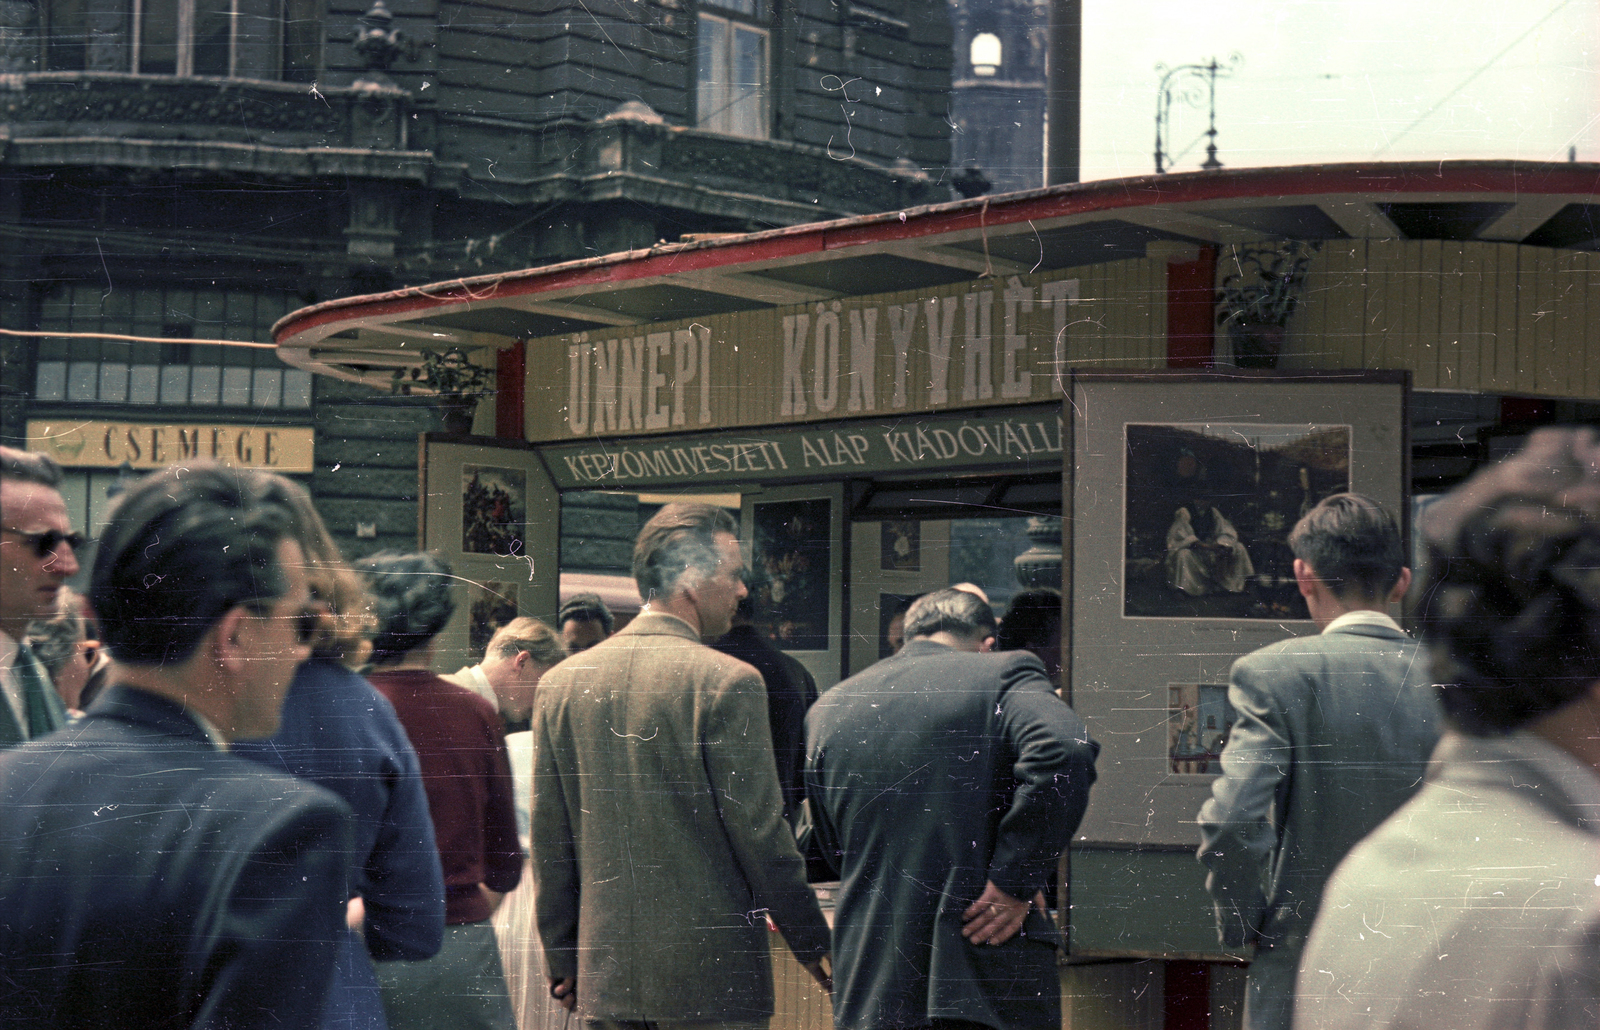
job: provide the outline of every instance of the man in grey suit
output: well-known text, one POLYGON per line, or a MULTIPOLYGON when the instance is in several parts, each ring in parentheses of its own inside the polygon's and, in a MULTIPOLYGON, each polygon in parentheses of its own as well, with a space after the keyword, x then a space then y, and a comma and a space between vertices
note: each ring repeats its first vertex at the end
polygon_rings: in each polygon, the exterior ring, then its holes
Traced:
POLYGON ((794 954, 825 988, 828 932, 783 811, 762 680, 755 668, 702 644, 725 633, 745 588, 736 525, 727 511, 704 504, 670 504, 645 523, 635 546, 632 569, 646 608, 621 632, 555 666, 543 679, 536 701, 531 829, 536 915, 552 996, 596 1027, 670 1025, 765 1027, 775 1009, 766 914, 776 923, 794 954))
POLYGON ((906 613, 906 647, 824 693, 807 717, 806 787, 824 856, 836 858, 841 880, 834 925, 837 982, 833 1020, 837 1030, 898 1030, 987 1026, 1002 1030, 1059 1030, 1062 1018, 1056 930, 1043 908, 1042 890, 1086 809, 1097 750, 1080 718, 1057 696, 1040 660, 1025 650, 990 656, 997 624, 988 605, 972 593, 953 587, 920 597, 906 613))
POLYGON ((1600 1027, 1600 634, 1600 432, 1584 430, 1539 429, 1518 455, 1479 474, 1428 509, 1421 522, 1428 549, 1421 629, 1451 732, 1445 733, 1422 791, 1351 851, 1329 883, 1301 964, 1294 1026, 1308 1030, 1441 1027, 1462 1030, 1514 1027, 1572 1030, 1600 1027))
POLYGON ((1295 978, 1302 949, 1329 874, 1351 847, 1417 791, 1438 736, 1439 716, 1418 645, 1386 614, 1385 608, 1403 597, 1411 581, 1394 521, 1375 501, 1349 492, 1327 497, 1301 519, 1289 536, 1295 578, 1321 634, 1284 640, 1238 659, 1230 674, 1229 699, 1237 715, 1221 757, 1222 771, 1198 817, 1203 841, 1197 855, 1205 866, 1220 939, 1225 946, 1252 946, 1255 953, 1246 978, 1245 1030, 1286 1030, 1292 1020, 1295 978))
POLYGON ((57 595, 62 584, 80 569, 73 549, 83 546, 83 538, 72 530, 67 508, 59 491, 61 469, 49 457, 0 446, 0 694, 0 748, 12 746, 54 730, 65 722, 66 707, 23 638, 28 623, 54 615, 57 595))

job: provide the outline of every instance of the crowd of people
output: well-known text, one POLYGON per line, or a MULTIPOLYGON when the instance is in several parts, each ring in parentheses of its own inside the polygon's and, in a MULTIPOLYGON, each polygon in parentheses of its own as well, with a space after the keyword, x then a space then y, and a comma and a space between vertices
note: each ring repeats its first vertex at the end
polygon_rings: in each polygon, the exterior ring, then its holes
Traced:
MULTIPOLYGON (((713 505, 670 503, 641 528, 632 565, 645 608, 621 629, 597 596, 569 598, 550 625, 522 616, 498 628, 478 663, 441 676, 436 647, 454 612, 452 569, 436 554, 384 552, 347 564, 302 487, 277 475, 205 464, 157 472, 125 490, 109 515, 82 595, 68 588, 81 548, 50 459, 0 446, 0 1028, 545 1028, 574 1013, 592 1030, 764 1028, 774 1013, 772 929, 830 999, 836 1030, 1053 1030, 1063 1025, 1053 878, 1088 806, 1100 746, 1061 694, 1060 595, 1044 590, 1017 595, 1002 621, 971 583, 927 593, 896 616, 894 653, 822 693, 805 667, 755 632, 736 520, 713 505), (837 879, 830 925, 811 883, 837 879)), ((1211 796, 1196 818, 1220 943, 1247 950, 1246 1028, 1600 1026, 1600 433, 1540 430, 1519 454, 1474 476, 1427 513, 1419 645, 1388 614, 1412 586, 1394 517, 1366 496, 1338 493, 1308 509, 1288 537, 1296 583, 1318 628, 1238 659, 1230 675, 1231 726, 1211 796)))

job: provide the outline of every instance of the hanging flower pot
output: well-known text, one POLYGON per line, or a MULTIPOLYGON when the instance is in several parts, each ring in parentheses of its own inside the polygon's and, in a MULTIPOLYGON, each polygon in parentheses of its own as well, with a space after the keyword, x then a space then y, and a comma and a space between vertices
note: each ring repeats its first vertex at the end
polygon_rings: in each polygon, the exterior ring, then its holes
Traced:
POLYGON ((458 435, 470 435, 471 433, 479 398, 475 396, 441 396, 436 403, 446 431, 458 435))
POLYGON ((494 370, 472 363, 463 349, 453 347, 441 353, 423 348, 419 365, 394 370, 390 392, 400 395, 432 395, 447 432, 469 436, 479 400, 492 392, 494 370))
POLYGON ((1275 369, 1286 345, 1288 322, 1298 307, 1309 267, 1321 244, 1285 241, 1275 247, 1241 247, 1234 252, 1233 263, 1238 270, 1223 280, 1217 293, 1217 323, 1227 329, 1232 348, 1234 365, 1241 368, 1275 369))
POLYGON ((1277 367, 1287 336, 1286 327, 1282 325, 1249 321, 1230 322, 1228 328, 1235 364, 1238 368, 1257 369, 1273 369, 1277 367))

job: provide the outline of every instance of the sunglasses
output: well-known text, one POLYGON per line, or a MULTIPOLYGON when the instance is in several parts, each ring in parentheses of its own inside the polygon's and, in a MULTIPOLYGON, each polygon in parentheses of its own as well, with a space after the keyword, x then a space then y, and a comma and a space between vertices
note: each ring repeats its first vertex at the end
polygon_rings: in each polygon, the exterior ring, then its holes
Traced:
POLYGON ((52 554, 64 543, 75 551, 82 548, 89 542, 87 537, 75 531, 65 533, 54 529, 41 532, 26 532, 10 527, 0 527, 0 529, 15 535, 25 540, 39 558, 44 558, 52 554))

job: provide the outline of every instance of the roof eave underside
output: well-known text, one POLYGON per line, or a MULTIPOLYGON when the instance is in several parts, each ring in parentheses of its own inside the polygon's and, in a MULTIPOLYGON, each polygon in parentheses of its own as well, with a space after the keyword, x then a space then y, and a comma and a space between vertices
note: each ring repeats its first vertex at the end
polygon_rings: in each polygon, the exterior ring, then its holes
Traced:
POLYGON ((1600 183, 1600 165, 1502 162, 1447 162, 1260 169, 1146 177, 1057 187, 725 238, 671 244, 544 267, 326 302, 287 316, 273 331, 287 362, 318 373, 383 386, 395 368, 415 364, 422 348, 503 346, 510 341, 945 285, 990 276, 1002 277, 1160 255, 1176 261, 1197 246, 1351 239, 1441 239, 1504 242, 1587 250, 1600 249, 1600 206, 1591 202, 1600 183))

